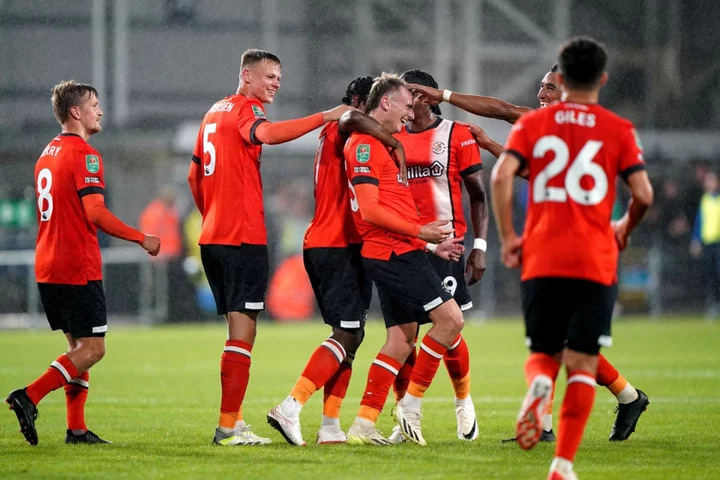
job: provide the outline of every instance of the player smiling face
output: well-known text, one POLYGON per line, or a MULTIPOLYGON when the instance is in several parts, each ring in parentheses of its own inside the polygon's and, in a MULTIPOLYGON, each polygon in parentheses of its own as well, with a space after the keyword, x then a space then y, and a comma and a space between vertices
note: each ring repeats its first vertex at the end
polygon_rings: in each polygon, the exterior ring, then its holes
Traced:
POLYGON ((540 88, 537 95, 541 108, 543 108, 554 102, 561 100, 563 92, 563 87, 558 82, 557 68, 553 67, 554 70, 549 71, 543 78, 540 83, 540 88))
POLYGON ((389 119, 388 124, 393 126, 391 133, 396 133, 400 132, 406 123, 414 119, 413 105, 414 101, 412 93, 406 87, 401 87, 391 92, 387 97, 386 107, 388 110, 389 119))
POLYGON ((89 93, 86 100, 78 106, 71 107, 71 113, 80 123, 85 131, 92 135, 101 131, 101 120, 103 116, 103 112, 99 106, 99 101, 97 97, 94 93, 89 93))
POLYGON ((242 76, 243 80, 249 87, 250 96, 258 100, 263 103, 272 104, 275 96, 280 89, 281 72, 282 68, 280 64, 269 60, 263 60, 252 64, 242 71, 242 76))

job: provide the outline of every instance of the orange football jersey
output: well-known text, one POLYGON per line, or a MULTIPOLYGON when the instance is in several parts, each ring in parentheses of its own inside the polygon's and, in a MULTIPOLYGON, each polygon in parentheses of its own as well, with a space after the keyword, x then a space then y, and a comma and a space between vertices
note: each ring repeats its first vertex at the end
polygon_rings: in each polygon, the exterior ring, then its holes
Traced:
POLYGON ((89 220, 81 200, 85 195, 105 192, 103 163, 100 154, 81 137, 75 134, 61 134, 53 139, 45 148, 35 167, 35 183, 39 224, 35 255, 35 271, 37 282, 44 283, 83 285, 89 281, 102 280, 102 263, 96 228, 89 220))
POLYGON ((454 122, 438 117, 436 122, 429 128, 421 132, 411 132, 406 129, 395 136, 403 145, 406 155, 410 188, 423 225, 439 219, 449 220, 457 237, 463 236, 467 230, 467 224, 464 216, 462 202, 462 177, 478 170, 482 169, 482 162, 475 139, 466 127, 458 125, 454 122))
POLYGON ((378 140, 368 135, 353 133, 345 144, 344 152, 347 174, 350 182, 352 209, 356 226, 363 239, 362 255, 367 258, 388 260, 394 252, 397 256, 410 251, 423 249, 426 243, 419 239, 385 230, 363 220, 355 196, 353 186, 364 183, 375 185, 379 188, 379 205, 387 211, 408 222, 419 223, 420 217, 409 188, 403 184, 398 168, 384 145, 378 140))
POLYGON ((618 249, 611 226, 611 214, 616 195, 615 187, 617 175, 627 176, 645 167, 640 141, 631 122, 598 105, 561 102, 523 115, 513 127, 505 148, 529 167, 529 203, 522 248, 522 280, 540 277, 558 277, 586 279, 610 286, 616 278, 618 249))
POLYGON ((202 121, 193 156, 193 163, 190 168, 201 168, 199 200, 203 218, 199 244, 240 245, 245 243, 263 245, 267 244, 260 163, 262 145, 254 136, 255 127, 265 120, 265 112, 261 102, 248 98, 241 94, 228 96, 214 104, 207 113, 202 121))
POLYGON ((350 196, 343 152, 345 141, 339 130, 337 122, 331 122, 324 127, 320 134, 320 139, 314 163, 315 203, 314 216, 305 234, 303 248, 346 247, 352 243, 358 244, 362 242, 353 220, 350 202, 350 196))

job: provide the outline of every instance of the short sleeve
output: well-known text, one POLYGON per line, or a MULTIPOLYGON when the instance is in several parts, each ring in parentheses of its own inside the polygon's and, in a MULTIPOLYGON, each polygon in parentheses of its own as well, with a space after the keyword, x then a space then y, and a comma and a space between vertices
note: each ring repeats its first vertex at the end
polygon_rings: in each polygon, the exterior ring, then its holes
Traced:
POLYGON ((104 176, 104 168, 102 158, 96 151, 88 149, 81 149, 74 152, 74 177, 76 190, 81 198, 87 195, 98 193, 104 195, 105 191, 104 176))
POLYGON ((528 163, 527 159, 531 157, 532 152, 528 138, 528 131, 521 117, 513 126, 505 145, 505 151, 517 157, 521 164, 521 168, 524 168, 528 163))
POLYGON ((255 130, 260 123, 267 121, 262 103, 256 100, 247 100, 241 104, 241 108, 238 112, 238 128, 241 135, 246 142, 258 145, 263 144, 255 136, 255 130))
POLYGON ((463 177, 471 174, 483 168, 481 156, 475 139, 467 127, 456 125, 453 137, 453 145, 455 149, 455 153, 458 166, 458 170, 463 177))
POLYGON ((379 185, 380 172, 384 158, 388 154, 384 147, 377 141, 366 143, 359 141, 348 146, 345 151, 347 175, 352 185, 365 184, 379 185))
POLYGON ((646 168, 643 153, 642 144, 635 128, 631 124, 629 128, 624 128, 620 138, 621 140, 619 160, 618 170, 621 176, 626 180, 633 173, 646 168))

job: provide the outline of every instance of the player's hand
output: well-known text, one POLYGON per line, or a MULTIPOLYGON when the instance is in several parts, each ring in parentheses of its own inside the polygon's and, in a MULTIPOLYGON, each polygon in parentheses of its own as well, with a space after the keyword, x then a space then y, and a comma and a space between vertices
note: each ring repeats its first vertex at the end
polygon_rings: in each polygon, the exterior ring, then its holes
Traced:
POLYGON ((470 277, 468 284, 471 285, 481 280, 486 270, 486 256, 485 252, 479 249, 473 249, 469 256, 465 271, 465 275, 470 277))
POLYGON ((391 151, 391 155, 399 169, 400 176, 404 185, 408 187, 407 169, 405 152, 402 143, 398 141, 395 148, 391 151))
POLYGON ((475 139, 479 147, 483 148, 490 143, 490 138, 482 128, 478 126, 471 123, 456 121, 456 124, 464 126, 468 129, 475 139))
POLYGON ((521 258, 522 238, 514 236, 506 240, 501 240, 501 258, 504 265, 508 268, 519 268, 521 264, 521 258))
POLYGON ((153 256, 157 256, 160 250, 161 244, 160 239, 153 235, 146 234, 144 240, 141 244, 142 248, 146 250, 149 254, 153 256))
POLYGON ((348 105, 342 104, 332 109, 323 112, 323 119, 325 123, 331 122, 339 120, 342 115, 346 112, 352 110, 358 110, 348 105))
POLYGON ((698 241, 696 240, 691 242, 690 249, 690 253, 694 258, 698 258, 701 256, 702 252, 702 244, 698 241))
POLYGON ((463 244, 464 237, 457 238, 452 238, 444 241, 437 245, 437 247, 433 253, 437 256, 443 259, 455 262, 458 262, 464 253, 465 248, 463 244))
POLYGON ((414 95, 420 95, 426 99, 430 105, 436 105, 442 102, 443 90, 438 89, 418 84, 411 83, 407 86, 414 95))
POLYGON ((417 237, 429 243, 439 244, 448 238, 453 231, 452 226, 447 226, 450 220, 438 220, 421 227, 417 237))
POLYGON ((627 220, 625 216, 623 219, 611 223, 614 233, 615 237, 619 250, 622 251, 626 248, 629 242, 629 233, 627 230, 627 220))

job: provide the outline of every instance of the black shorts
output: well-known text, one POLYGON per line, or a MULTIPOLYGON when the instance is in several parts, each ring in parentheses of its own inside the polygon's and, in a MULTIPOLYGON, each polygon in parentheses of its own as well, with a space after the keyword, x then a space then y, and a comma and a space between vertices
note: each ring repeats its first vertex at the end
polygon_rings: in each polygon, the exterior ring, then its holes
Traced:
POLYGON ((599 353, 601 346, 609 347, 612 343, 611 332, 611 321, 614 304, 617 296, 617 285, 608 286, 588 280, 565 278, 536 278, 522 282, 522 300, 528 346, 532 351, 550 354, 558 353, 566 347, 579 352, 593 355, 599 353))
POLYGON ((325 324, 345 330, 363 329, 366 321, 372 295, 372 282, 364 266, 360 252, 362 245, 351 245, 345 248, 312 248, 304 250, 304 264, 325 324))
POLYGON ((452 298, 451 294, 444 288, 442 280, 431 265, 425 252, 416 250, 398 256, 394 252, 388 261, 363 258, 366 268, 377 288, 386 328, 415 322, 422 324, 430 322, 429 313, 436 308, 452 298))
POLYGON ((426 253, 431 264, 441 279, 446 290, 451 294, 458 304, 463 312, 473 307, 473 303, 465 277, 465 260, 462 256, 459 262, 454 262, 445 260, 430 252, 426 253))
POLYGON ((41 300, 52 330, 61 330, 75 338, 90 337, 104 337, 107 331, 107 316, 106 301, 102 281, 90 281, 85 285, 77 285, 42 283, 38 283, 41 300))
POLYGON ((222 316, 230 312, 257 312, 265 309, 265 299, 268 283, 269 269, 268 250, 266 245, 244 244, 240 246, 212 245, 201 245, 201 258, 206 275, 215 300, 217 313, 222 316))

